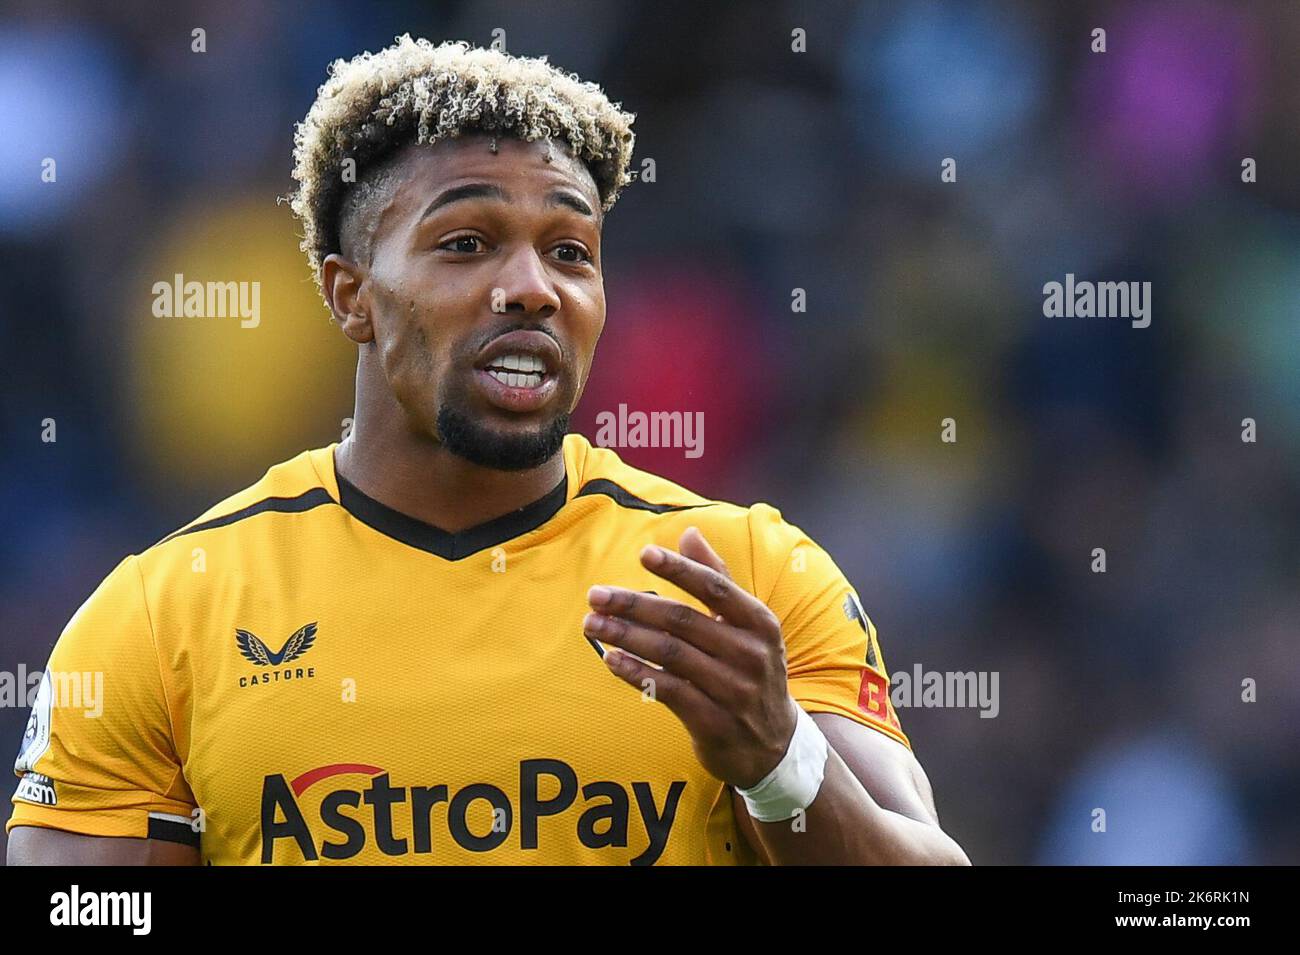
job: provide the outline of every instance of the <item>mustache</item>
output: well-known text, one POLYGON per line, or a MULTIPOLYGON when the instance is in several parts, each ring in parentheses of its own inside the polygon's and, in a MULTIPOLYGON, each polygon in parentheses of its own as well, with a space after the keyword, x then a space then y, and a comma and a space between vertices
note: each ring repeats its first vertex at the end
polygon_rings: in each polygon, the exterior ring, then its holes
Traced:
POLYGON ((569 353, 562 340, 556 333, 551 326, 544 322, 516 320, 493 328, 486 331, 466 347, 465 354, 469 357, 477 356, 487 344, 501 336, 519 330, 540 332, 548 336, 555 342, 560 354, 562 364, 566 364, 569 357, 569 353))

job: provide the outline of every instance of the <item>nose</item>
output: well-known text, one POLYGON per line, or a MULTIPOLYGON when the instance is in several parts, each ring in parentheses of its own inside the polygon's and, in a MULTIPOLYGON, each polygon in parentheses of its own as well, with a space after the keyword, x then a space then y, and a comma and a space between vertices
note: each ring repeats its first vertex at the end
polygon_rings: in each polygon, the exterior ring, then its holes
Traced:
POLYGON ((534 248, 526 246, 511 255, 498 277, 500 292, 494 291, 494 307, 506 310, 517 311, 543 318, 550 316, 559 310, 561 303, 553 281, 549 275, 542 259, 534 248))

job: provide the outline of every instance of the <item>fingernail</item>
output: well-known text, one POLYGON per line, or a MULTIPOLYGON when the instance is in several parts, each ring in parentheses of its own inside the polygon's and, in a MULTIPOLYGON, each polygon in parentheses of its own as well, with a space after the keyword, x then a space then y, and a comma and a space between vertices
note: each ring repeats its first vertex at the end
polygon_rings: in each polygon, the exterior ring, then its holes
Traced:
POLYGON ((661 548, 654 545, 647 545, 642 554, 642 558, 645 564, 652 567, 656 567, 663 563, 664 559, 664 554, 661 548))
POLYGON ((583 622, 584 632, 591 634, 600 633, 603 629, 605 621, 603 615, 592 613, 588 613, 585 617, 583 622))
POLYGON ((589 595, 588 593, 589 602, 597 604, 606 604, 610 599, 612 594, 609 588, 602 586, 594 586, 589 589, 589 595))
POLYGON ((621 670, 625 664, 625 660, 622 654, 615 650, 611 649, 607 649, 603 658, 607 666, 613 671, 617 672, 621 670))

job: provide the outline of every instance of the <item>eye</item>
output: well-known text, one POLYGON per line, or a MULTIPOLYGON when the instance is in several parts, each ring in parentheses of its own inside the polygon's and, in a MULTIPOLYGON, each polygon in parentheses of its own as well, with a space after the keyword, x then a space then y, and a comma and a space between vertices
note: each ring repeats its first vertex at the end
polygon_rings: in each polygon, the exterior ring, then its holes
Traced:
POLYGON ((482 251, 485 244, 481 238, 471 235, 463 235, 450 238, 437 247, 461 254, 470 254, 482 251))
POLYGON ((565 243, 556 247, 552 252, 560 255, 561 261, 569 264, 590 263, 593 259, 584 247, 574 243, 565 243))

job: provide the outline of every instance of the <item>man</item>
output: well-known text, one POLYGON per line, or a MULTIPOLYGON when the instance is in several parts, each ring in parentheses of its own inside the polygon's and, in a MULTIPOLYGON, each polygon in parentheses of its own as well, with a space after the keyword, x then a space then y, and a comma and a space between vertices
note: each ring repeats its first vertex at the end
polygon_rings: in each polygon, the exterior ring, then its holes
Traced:
POLYGON ((633 121, 598 90, 537 60, 404 38, 380 53, 337 62, 296 137, 296 212, 327 306, 359 352, 354 427, 342 443, 302 453, 112 572, 67 626, 53 652, 15 768, 21 777, 9 826, 9 862, 110 863, 967 863, 961 849, 939 827, 928 783, 889 704, 887 674, 873 627, 830 557, 771 508, 709 501, 566 433, 605 321, 600 245, 603 218, 628 178, 633 121), (100 715, 69 707, 69 690, 102 673, 100 715))

